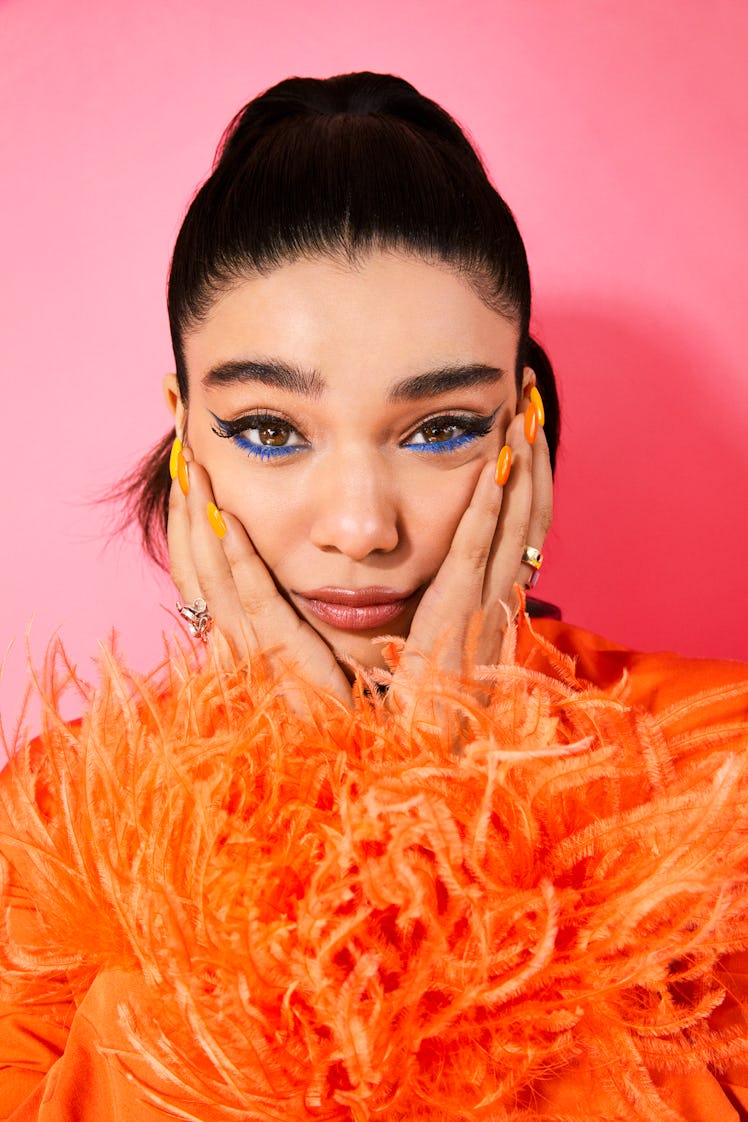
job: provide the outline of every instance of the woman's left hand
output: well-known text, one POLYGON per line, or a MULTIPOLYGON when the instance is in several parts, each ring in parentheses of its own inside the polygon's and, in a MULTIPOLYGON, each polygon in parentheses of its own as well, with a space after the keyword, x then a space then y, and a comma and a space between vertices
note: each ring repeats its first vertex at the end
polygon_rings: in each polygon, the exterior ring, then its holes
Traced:
POLYGON ((405 683, 411 696, 415 685, 434 668, 462 678, 469 677, 474 665, 495 664, 499 659, 503 633, 519 607, 515 585, 526 586, 534 570, 521 560, 526 545, 541 551, 552 520, 553 486, 547 441, 540 425, 533 446, 525 437, 525 412, 517 414, 508 427, 505 440, 512 454, 510 477, 504 487, 496 485, 496 463, 488 464, 480 474, 470 503, 462 517, 447 555, 417 609, 394 676, 394 701, 398 699, 398 685, 405 683))

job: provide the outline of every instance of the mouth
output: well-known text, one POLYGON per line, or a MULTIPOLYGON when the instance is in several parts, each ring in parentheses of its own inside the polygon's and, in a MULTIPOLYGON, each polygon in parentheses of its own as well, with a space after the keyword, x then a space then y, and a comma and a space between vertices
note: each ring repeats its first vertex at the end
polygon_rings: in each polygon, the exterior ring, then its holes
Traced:
POLYGON ((393 622, 409 608, 416 594, 382 587, 371 587, 360 589, 327 587, 294 594, 301 607, 324 623, 345 631, 367 631, 385 627, 393 622))

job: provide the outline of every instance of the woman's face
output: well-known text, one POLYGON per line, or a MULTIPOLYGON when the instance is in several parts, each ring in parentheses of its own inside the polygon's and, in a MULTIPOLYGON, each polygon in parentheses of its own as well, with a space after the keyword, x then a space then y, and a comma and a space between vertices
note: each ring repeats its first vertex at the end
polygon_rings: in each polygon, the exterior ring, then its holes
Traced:
POLYGON ((497 458, 508 423, 518 408, 515 375, 518 335, 515 324, 487 308, 464 278, 446 266, 402 253, 375 251, 354 265, 342 259, 307 258, 237 284, 217 299, 205 321, 185 336, 185 353, 189 382, 189 415, 177 407, 177 424, 194 456, 209 472, 217 504, 240 519, 284 596, 336 651, 367 666, 382 665, 381 646, 370 641, 380 635, 406 635, 420 598, 442 563, 484 464, 497 458))

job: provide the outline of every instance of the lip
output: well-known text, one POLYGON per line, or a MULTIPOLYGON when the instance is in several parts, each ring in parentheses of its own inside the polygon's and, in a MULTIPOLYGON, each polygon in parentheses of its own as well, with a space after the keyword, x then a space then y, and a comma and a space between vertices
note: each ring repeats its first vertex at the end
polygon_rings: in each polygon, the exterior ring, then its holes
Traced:
POLYGON ((319 588, 295 594, 310 613, 324 623, 343 630, 372 630, 386 626, 398 618, 406 609, 414 594, 410 591, 403 591, 374 586, 360 589, 349 589, 334 587, 319 588))

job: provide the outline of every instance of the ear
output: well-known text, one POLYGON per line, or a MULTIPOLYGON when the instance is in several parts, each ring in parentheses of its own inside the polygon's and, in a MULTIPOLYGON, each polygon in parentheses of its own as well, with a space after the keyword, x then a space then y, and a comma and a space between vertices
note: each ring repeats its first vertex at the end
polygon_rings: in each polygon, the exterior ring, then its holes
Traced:
POLYGON ((524 366, 523 371, 521 397, 525 398, 529 397, 530 390, 536 385, 536 376, 534 370, 528 366, 524 366))
POLYGON ((165 376, 162 383, 162 387, 165 401, 169 410, 174 417, 177 434, 183 442, 186 428, 186 411, 180 394, 176 373, 170 373, 165 376))

